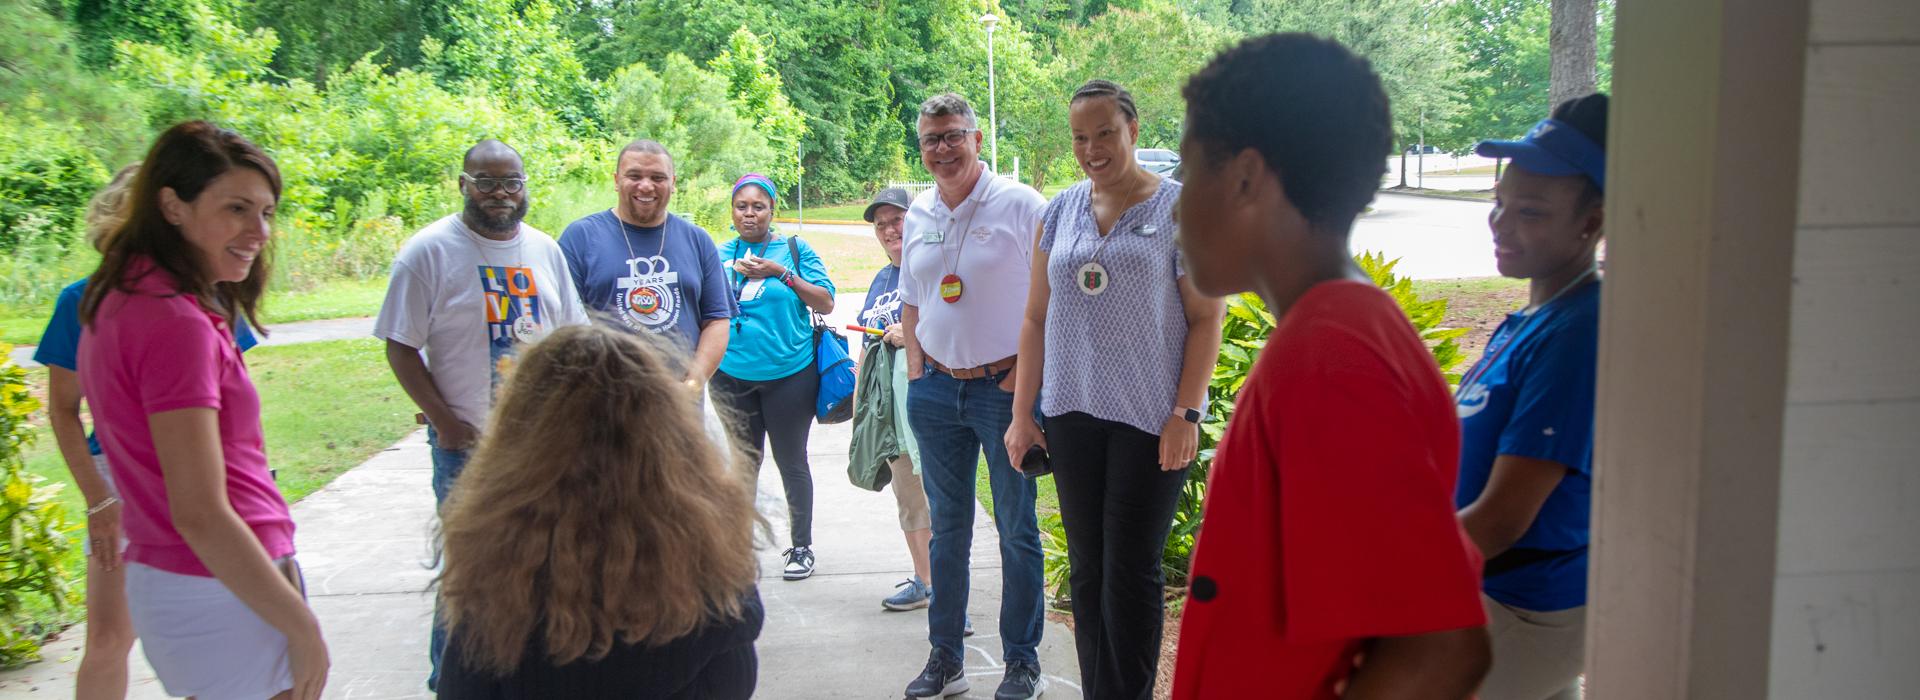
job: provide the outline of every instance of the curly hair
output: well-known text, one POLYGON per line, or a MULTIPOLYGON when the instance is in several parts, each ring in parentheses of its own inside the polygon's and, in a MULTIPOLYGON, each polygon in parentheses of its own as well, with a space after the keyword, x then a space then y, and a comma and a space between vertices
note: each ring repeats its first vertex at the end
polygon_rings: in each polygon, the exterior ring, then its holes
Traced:
POLYGON ((1228 156, 1254 148, 1279 175, 1286 196, 1318 231, 1344 236, 1377 191, 1394 138, 1388 98, 1370 63, 1333 40, 1300 33, 1282 33, 1253 37, 1222 53, 1190 78, 1183 91, 1188 107, 1187 133, 1213 156, 1228 156))
POLYGON ((696 402, 689 396, 660 341, 597 324, 563 327, 521 353, 498 400, 487 430, 444 507, 439 584, 447 625, 476 669, 503 675, 520 666, 530 648, 541 649, 554 665, 603 659, 615 644, 661 644, 686 635, 709 621, 739 619, 744 595, 757 581, 754 527, 767 525, 755 511, 750 471, 729 460, 726 450, 707 435, 696 402))

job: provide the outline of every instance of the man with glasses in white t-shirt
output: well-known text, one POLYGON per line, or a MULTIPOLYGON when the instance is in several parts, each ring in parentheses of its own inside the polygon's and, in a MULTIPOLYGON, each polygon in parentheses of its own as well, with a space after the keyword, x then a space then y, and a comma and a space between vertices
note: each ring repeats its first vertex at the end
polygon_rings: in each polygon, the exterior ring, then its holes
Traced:
POLYGON ((1039 696, 1045 689, 1036 651, 1043 632, 1043 563, 1035 512, 1035 484, 1016 471, 1002 441, 1011 419, 1013 369, 1029 283, 1033 244, 1045 201, 1038 191, 993 173, 979 159, 982 136, 975 113, 964 98, 948 92, 923 103, 917 126, 922 161, 937 185, 916 197, 907 212, 899 287, 910 382, 907 401, 910 425, 920 449, 922 476, 932 519, 931 559, 933 596, 929 614, 930 661, 906 690, 910 698, 944 697, 967 690, 962 643, 967 603, 977 464, 985 450, 1003 570, 1000 630, 1006 669, 996 700, 1022 700, 1039 696))
MULTIPOLYGON (((373 335, 386 341, 387 361, 401 386, 422 413, 428 429, 436 504, 444 501, 467 462, 492 405, 495 390, 518 348, 563 325, 588 322, 559 247, 550 236, 523 223, 528 207, 527 181, 519 153, 501 141, 485 140, 468 150, 459 180, 465 208, 426 226, 406 243, 393 263, 387 295, 374 325, 373 335)), ((446 640, 437 615, 431 635, 429 691, 437 685, 438 665, 446 640)))

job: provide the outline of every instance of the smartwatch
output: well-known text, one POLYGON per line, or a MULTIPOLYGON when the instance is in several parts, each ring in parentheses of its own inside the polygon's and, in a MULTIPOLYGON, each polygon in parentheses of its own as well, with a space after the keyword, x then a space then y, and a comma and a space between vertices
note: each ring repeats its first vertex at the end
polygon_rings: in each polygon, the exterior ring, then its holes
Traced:
POLYGON ((1173 415, 1196 425, 1201 423, 1208 417, 1202 411, 1193 408, 1177 407, 1173 408, 1173 415))

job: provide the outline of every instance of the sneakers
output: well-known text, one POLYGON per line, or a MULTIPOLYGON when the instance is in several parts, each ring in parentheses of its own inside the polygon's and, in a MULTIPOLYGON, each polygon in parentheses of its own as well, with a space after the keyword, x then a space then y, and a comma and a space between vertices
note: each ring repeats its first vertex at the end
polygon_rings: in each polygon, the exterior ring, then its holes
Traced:
POLYGON ((787 549, 782 554, 787 560, 783 570, 783 579, 790 581, 802 580, 812 576, 815 564, 815 557, 809 547, 802 546, 787 549))
POLYGON ((1040 668, 1036 662, 1010 662, 1001 683, 995 693, 995 700, 1029 700, 1040 697, 1047 689, 1047 681, 1041 674, 1040 668))
POLYGON ((923 700, 933 698, 939 698, 966 693, 970 687, 960 663, 943 657, 937 649, 930 653, 928 663, 922 673, 907 686, 905 694, 910 700, 923 700))
POLYGON ((916 578, 911 578, 897 585, 901 590, 884 600, 882 604, 885 609, 895 611, 905 611, 929 607, 932 592, 930 587, 916 578))

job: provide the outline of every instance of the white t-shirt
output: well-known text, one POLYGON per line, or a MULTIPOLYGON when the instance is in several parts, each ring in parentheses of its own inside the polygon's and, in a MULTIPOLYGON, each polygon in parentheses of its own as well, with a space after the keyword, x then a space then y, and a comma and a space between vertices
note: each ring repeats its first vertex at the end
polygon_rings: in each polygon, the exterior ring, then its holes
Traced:
POLYGON ((926 355, 955 370, 976 367, 1016 355, 1030 281, 1031 253, 1045 200, 1036 190, 1012 180, 990 174, 984 166, 973 191, 958 207, 948 208, 934 187, 916 196, 905 218, 903 259, 899 287, 901 301, 918 308, 917 339, 926 355), (939 288, 948 273, 959 276, 963 289, 958 302, 946 303, 939 288))
POLYGON ((524 224, 513 241, 495 241, 472 232, 455 213, 424 227, 404 245, 393 265, 388 292, 374 325, 373 336, 422 349, 435 386, 461 420, 483 429, 500 376, 518 347, 562 325, 588 323, 560 248, 549 235, 524 224))

